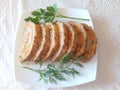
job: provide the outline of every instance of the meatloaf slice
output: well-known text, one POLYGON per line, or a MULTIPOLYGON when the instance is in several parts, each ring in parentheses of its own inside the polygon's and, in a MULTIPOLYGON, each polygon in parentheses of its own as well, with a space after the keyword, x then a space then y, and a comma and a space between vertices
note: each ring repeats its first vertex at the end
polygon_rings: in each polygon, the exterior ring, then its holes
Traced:
POLYGON ((45 59, 49 60, 53 60, 53 59, 56 55, 60 47, 60 31, 56 22, 52 22, 54 23, 50 23, 51 28, 53 32, 52 38, 53 36, 52 41, 51 50, 49 56, 45 59))
MULTIPOLYGON (((72 40, 72 33, 69 29, 66 24, 62 22, 58 22, 59 26, 59 28, 63 33, 63 38, 61 35, 61 40, 63 41, 63 45, 60 52, 59 51, 57 58, 56 56, 55 61, 59 61, 64 55, 66 55, 71 45, 71 40, 72 42, 71 38, 72 40)), ((61 44, 62 44, 62 43, 61 42, 61 44)))
POLYGON ((85 47, 85 42, 86 38, 85 37, 85 33, 83 33, 81 29, 82 29, 80 25, 79 26, 76 22, 70 21, 72 22, 69 22, 72 27, 75 34, 74 37, 74 42, 70 56, 72 57, 75 56, 73 57, 77 59, 77 57, 81 55, 84 51, 85 47))
POLYGON ((55 35, 54 31, 55 33, 54 28, 54 27, 52 23, 45 23, 45 26, 48 27, 51 33, 50 32, 50 36, 47 36, 51 39, 50 40, 46 42, 49 42, 50 45, 48 45, 49 47, 49 49, 46 55, 43 60, 44 61, 48 60, 50 58, 48 58, 50 55, 54 47, 55 41, 54 39, 55 35))
MULTIPOLYGON (((62 22, 56 22, 57 25, 60 33, 59 38, 60 36, 60 45, 59 49, 56 53, 52 59, 52 61, 56 61, 56 59, 60 54, 64 45, 65 41, 64 43, 65 36, 64 35, 64 31, 63 27, 64 29, 63 24, 62 22)), ((66 48, 67 48, 67 47, 66 46, 66 48)))
POLYGON ((96 52, 97 42, 97 38, 93 30, 92 29, 92 28, 85 24, 82 24, 86 31, 87 35, 87 39, 85 52, 81 55, 86 57, 82 60, 82 62, 86 62, 90 60, 95 54, 96 52))
POLYGON ((74 32, 72 26, 67 22, 63 22, 65 26, 65 27, 68 31, 68 53, 67 51, 66 55, 69 55, 70 51, 71 52, 74 42, 74 32))
POLYGON ((25 29, 25 33, 23 37, 22 45, 20 51, 21 49, 20 54, 20 60, 22 63, 26 61, 32 61, 34 58, 36 54, 39 47, 40 45, 41 47, 41 42, 43 37, 42 32, 40 25, 35 24, 37 25, 33 24, 35 23, 29 22, 27 24, 26 22, 25 29))
POLYGON ((35 61, 44 61, 48 52, 49 52, 51 44, 51 27, 50 29, 49 25, 41 23, 43 24, 41 24, 42 30, 43 32, 44 30, 45 35, 44 33, 44 38, 42 42, 43 42, 43 45, 40 49, 40 53, 39 51, 37 55, 39 56, 36 56, 35 61))

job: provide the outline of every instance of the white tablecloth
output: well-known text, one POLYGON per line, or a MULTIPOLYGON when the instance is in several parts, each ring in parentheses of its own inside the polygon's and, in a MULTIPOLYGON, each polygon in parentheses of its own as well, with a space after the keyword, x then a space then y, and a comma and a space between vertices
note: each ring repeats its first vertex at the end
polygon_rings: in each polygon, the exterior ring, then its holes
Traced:
POLYGON ((74 87, 64 88, 59 88, 54 90, 120 90, 120 1, 118 0, 0 0, 0 90, 48 90, 46 89, 38 89, 37 87, 27 86, 24 84, 19 84, 21 83, 15 81, 14 79, 13 66, 13 56, 14 44, 16 28, 21 15, 22 11, 26 10, 39 8, 41 7, 45 7, 52 4, 57 3, 59 7, 65 7, 80 8, 84 8, 88 9, 92 18, 96 32, 98 39, 99 43, 98 48, 98 64, 97 77, 96 81, 74 87))

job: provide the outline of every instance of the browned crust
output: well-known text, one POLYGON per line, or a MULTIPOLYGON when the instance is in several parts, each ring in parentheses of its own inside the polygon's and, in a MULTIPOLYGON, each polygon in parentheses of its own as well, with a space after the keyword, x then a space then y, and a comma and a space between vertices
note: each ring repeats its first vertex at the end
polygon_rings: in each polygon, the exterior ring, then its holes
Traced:
POLYGON ((84 41, 84 35, 82 31, 80 29, 76 24, 75 22, 69 22, 72 27, 75 34, 74 37, 74 41, 71 53, 72 53, 72 57, 73 56, 76 58, 81 55, 84 51, 83 49, 84 41))
POLYGON ((86 31, 87 35, 87 42, 85 52, 81 55, 86 57, 85 58, 85 59, 81 61, 83 62, 87 62, 94 56, 96 52, 97 42, 97 38, 93 30, 92 29, 92 28, 85 24, 82 24, 84 27, 86 31))
POLYGON ((54 28, 54 35, 55 35, 54 39, 55 41, 55 45, 52 50, 48 58, 47 59, 51 60, 58 51, 60 47, 60 32, 58 27, 56 23, 52 23, 54 28))
POLYGON ((44 24, 42 25, 45 25, 45 30, 46 34, 45 35, 45 42, 41 52, 37 58, 37 61, 43 61, 43 60, 48 52, 50 48, 51 42, 51 28, 48 28, 50 27, 44 24))
POLYGON ((71 41, 72 37, 71 38, 72 34, 70 30, 69 30, 67 26, 63 23, 64 31, 64 35, 65 39, 64 40, 64 44, 62 49, 59 55, 55 60, 55 61, 59 61, 68 51, 68 48, 69 50, 71 43, 70 45, 71 41))
POLYGON ((42 31, 40 25, 35 25, 36 35, 34 38, 34 42, 30 53, 26 59, 24 60, 27 61, 32 61, 37 53, 37 51, 42 42, 43 34, 42 36, 42 31))

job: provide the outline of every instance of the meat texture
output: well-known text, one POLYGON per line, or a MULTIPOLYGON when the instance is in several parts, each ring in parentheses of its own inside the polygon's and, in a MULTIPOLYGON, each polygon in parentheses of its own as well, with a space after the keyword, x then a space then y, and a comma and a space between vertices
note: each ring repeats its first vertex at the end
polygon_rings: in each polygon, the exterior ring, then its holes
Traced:
POLYGON ((73 57, 76 59, 81 56, 83 56, 84 57, 82 61, 82 62, 86 62, 90 60, 95 54, 96 52, 97 42, 97 38, 92 28, 85 24, 81 24, 73 21, 65 22, 56 21, 56 22, 49 23, 45 23, 35 24, 31 22, 26 23, 25 28, 25 32, 22 44, 20 51, 20 61, 23 62, 29 61, 30 62, 35 63, 39 61, 60 61, 62 57, 66 56, 64 55, 69 55, 69 57, 73 57))

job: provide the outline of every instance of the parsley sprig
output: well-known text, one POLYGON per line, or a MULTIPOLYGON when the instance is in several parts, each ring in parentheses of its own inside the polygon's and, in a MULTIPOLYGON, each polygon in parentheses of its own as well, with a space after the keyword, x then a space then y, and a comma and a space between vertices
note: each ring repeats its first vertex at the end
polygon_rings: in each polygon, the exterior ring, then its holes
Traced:
MULTIPOLYGON (((40 62, 38 62, 38 63, 40 67, 39 69, 34 69, 27 67, 22 67, 30 70, 31 70, 39 74, 40 78, 39 80, 43 80, 46 84, 47 83, 57 84, 57 80, 60 81, 66 81, 66 79, 64 75, 66 74, 66 75, 75 77, 75 75, 81 75, 74 67, 73 69, 73 65, 75 65, 79 67, 83 67, 83 65, 78 61, 71 62, 70 60, 72 59, 67 55, 61 59, 59 65, 55 66, 54 64, 48 64, 46 68, 42 69, 43 64, 40 62)), ((78 59, 80 60, 84 58, 83 57, 83 56, 79 56, 82 57, 82 58, 78 59)))
POLYGON ((82 18, 78 18, 66 16, 59 13, 58 10, 57 6, 55 3, 53 6, 49 6, 45 9, 41 8, 36 10, 31 13, 32 15, 32 16, 25 19, 25 21, 30 21, 36 24, 39 24, 41 22, 53 22, 55 18, 66 18, 80 20, 89 21, 89 19, 82 18))

